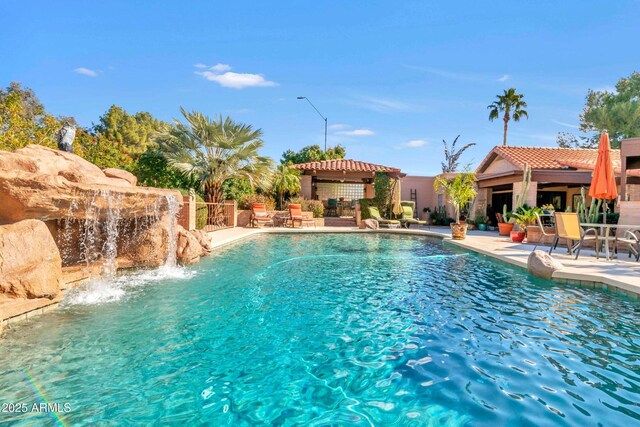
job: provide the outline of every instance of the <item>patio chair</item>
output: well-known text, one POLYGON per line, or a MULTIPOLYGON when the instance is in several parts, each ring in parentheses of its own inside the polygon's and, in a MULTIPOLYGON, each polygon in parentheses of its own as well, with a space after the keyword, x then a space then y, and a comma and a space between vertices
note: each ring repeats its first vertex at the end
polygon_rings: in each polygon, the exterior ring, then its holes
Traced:
POLYGON ((410 228, 411 224, 420 225, 427 225, 427 221, 417 220, 419 219, 414 218, 415 202, 411 201, 401 201, 402 211, 401 217, 399 220, 403 228, 410 228))
POLYGON ((336 199, 328 199, 327 204, 327 216, 337 216, 338 200, 336 199))
POLYGON ((288 220, 291 221, 291 227, 294 228, 295 226, 295 222, 298 221, 300 222, 300 226, 302 227, 302 223, 303 217, 302 212, 302 208, 300 204, 290 204, 289 207, 289 216, 288 220))
POLYGON ((554 234, 548 233, 545 230, 544 222, 543 221, 541 217, 553 217, 553 215, 551 214, 542 214, 542 215, 536 212, 535 214, 537 226, 541 229, 542 237, 541 241, 537 243, 536 244, 532 250, 536 250, 537 246, 544 243, 545 238, 549 238, 553 239, 555 236, 555 232, 554 234))
MULTIPOLYGON (((640 227, 636 228, 615 228, 614 248, 613 249, 614 255, 617 254, 619 245, 626 245, 629 257, 633 256, 638 262, 640 259, 640 227)), ((618 224, 623 225, 627 225, 638 224, 639 215, 636 213, 622 212, 618 220, 618 224)))
POLYGON ((250 222, 252 227, 256 227, 259 224, 270 224, 274 226, 273 218, 269 215, 266 209, 266 205, 263 203, 252 203, 252 211, 251 218, 250 222))
POLYGON ((556 248, 560 239, 565 239, 567 246, 569 255, 573 255, 573 251, 577 249, 575 259, 578 258, 582 245, 585 240, 595 240, 595 245, 596 257, 599 258, 599 246, 598 231, 593 228, 585 230, 580 226, 579 218, 577 213, 565 212, 555 212, 554 215, 556 226, 556 231, 553 242, 549 251, 549 255, 556 248))
POLYGON ((369 206, 368 208, 370 217, 378 221, 379 225, 388 228, 396 228, 400 226, 400 221, 396 220, 391 220, 382 218, 377 207, 369 206))

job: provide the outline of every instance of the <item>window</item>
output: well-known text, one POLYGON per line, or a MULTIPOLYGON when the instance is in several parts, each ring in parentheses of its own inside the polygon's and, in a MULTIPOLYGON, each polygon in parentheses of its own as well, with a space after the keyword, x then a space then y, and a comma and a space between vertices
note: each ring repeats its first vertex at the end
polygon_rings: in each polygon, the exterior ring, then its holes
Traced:
POLYGON ((358 200, 364 197, 364 184, 354 183, 329 183, 317 182, 316 187, 316 195, 319 200, 338 199, 342 198, 345 200, 358 200))

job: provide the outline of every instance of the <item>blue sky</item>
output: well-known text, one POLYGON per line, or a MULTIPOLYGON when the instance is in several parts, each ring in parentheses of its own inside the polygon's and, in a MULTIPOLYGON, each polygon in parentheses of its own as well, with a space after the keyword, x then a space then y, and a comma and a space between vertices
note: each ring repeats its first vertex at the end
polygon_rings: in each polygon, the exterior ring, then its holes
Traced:
POLYGON ((461 133, 460 143, 474 142, 478 144, 463 157, 463 163, 479 163, 491 147, 501 143, 502 123, 488 121, 487 105, 505 88, 512 87, 525 94, 531 119, 510 125, 509 145, 554 146, 557 131, 574 131, 588 89, 612 88, 619 78, 640 70, 640 1, 436 2, 420 1, 224 2, 202 1, 1 1, 0 6, 0 85, 16 80, 33 89, 53 115, 74 115, 82 125, 89 126, 113 103, 131 112, 148 111, 165 121, 179 116, 179 106, 213 115, 225 114, 264 130, 265 153, 277 160, 285 149, 323 143, 323 121, 309 105, 295 97, 306 95, 329 120, 329 145, 343 143, 350 158, 399 167, 410 174, 427 175, 437 173, 442 156, 442 138, 450 141, 461 133))

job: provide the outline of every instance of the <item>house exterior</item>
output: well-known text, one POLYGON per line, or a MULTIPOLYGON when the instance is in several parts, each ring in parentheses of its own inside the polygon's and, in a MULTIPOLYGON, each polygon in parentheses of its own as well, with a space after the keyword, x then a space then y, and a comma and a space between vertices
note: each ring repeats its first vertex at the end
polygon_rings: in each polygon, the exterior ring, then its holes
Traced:
MULTIPOLYGON (((522 182, 525 163, 531 168, 531 182, 524 201, 531 206, 541 206, 545 204, 553 204, 556 209, 564 211, 568 208, 575 210, 577 201, 582 187, 589 187, 597 158, 598 149, 580 149, 541 147, 496 146, 487 155, 476 170, 478 186, 478 195, 476 199, 476 209, 501 211, 505 204, 510 211, 515 204, 517 196, 522 193, 522 182)), ((632 200, 640 200, 640 176, 629 176, 627 180, 625 191, 632 200)), ((618 182, 620 182, 620 150, 612 150, 611 155, 618 182)))

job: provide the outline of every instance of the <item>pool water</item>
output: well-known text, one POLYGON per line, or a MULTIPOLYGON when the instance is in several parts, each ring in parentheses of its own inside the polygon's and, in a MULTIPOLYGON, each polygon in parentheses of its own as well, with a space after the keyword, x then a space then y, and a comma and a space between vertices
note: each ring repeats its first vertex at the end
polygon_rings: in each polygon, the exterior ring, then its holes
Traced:
POLYGON ((535 279, 523 271, 419 237, 370 234, 260 235, 230 246, 177 276, 142 282, 136 274, 112 284, 120 290, 103 301, 90 295, 98 291, 89 287, 70 296, 65 307, 5 331, 0 341, 0 403, 69 403, 70 410, 63 413, 0 413, 0 425, 151 425, 363 425, 496 426, 631 425, 640 423, 640 301, 602 290, 586 289, 535 279))

